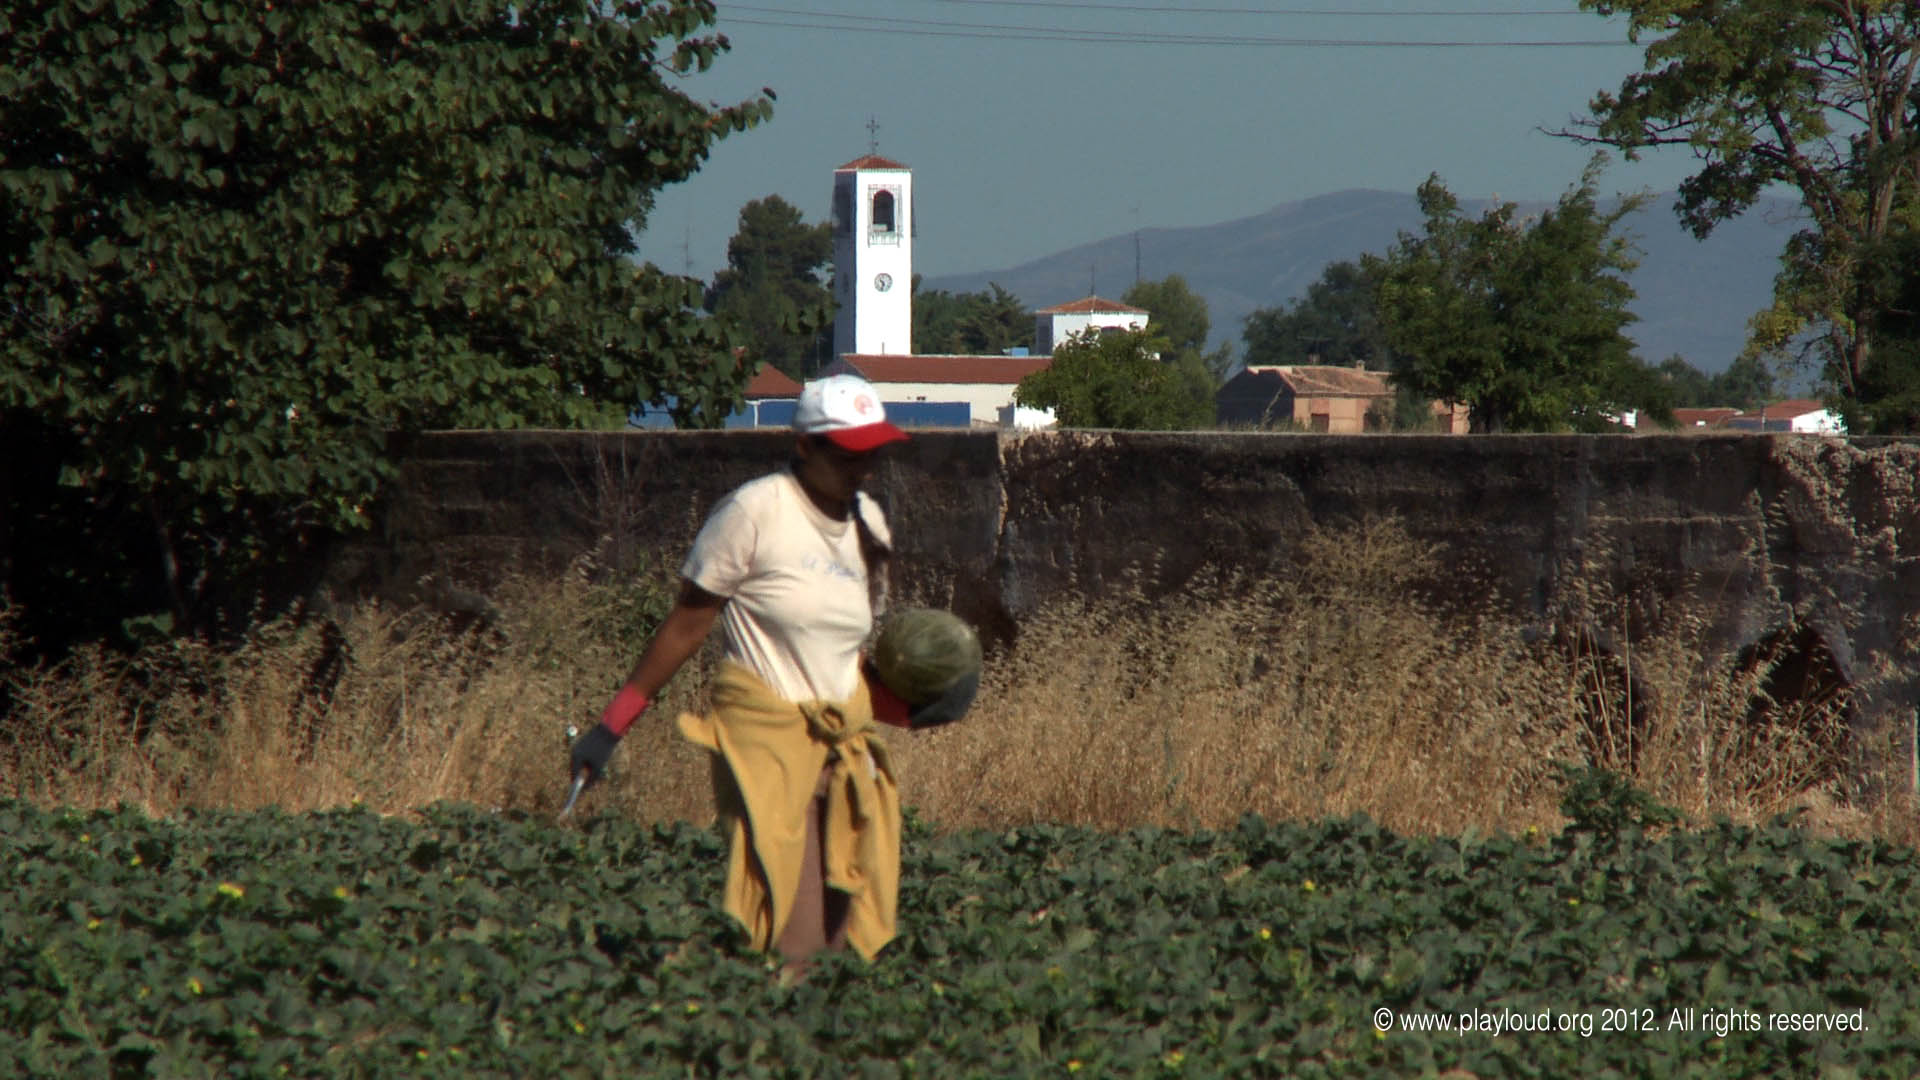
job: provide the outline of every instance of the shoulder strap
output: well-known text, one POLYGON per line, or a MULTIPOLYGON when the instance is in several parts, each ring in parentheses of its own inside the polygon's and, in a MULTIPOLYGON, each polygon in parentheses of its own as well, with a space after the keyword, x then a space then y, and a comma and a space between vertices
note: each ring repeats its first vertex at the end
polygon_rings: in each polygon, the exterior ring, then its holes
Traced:
POLYGON ((864 507, 866 493, 856 491, 851 511, 859 536, 859 545, 868 575, 870 598, 876 617, 886 611, 890 590, 890 569, 892 550, 880 542, 867 523, 864 507))

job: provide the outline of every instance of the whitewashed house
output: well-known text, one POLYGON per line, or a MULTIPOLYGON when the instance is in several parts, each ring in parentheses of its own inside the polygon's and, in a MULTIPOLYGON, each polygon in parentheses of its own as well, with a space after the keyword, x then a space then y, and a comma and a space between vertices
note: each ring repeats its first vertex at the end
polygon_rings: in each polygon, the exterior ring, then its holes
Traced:
POLYGON ((1737 430, 1764 433, 1799 433, 1836 435, 1845 434, 1845 427, 1839 415, 1827 409, 1818 401, 1807 399, 1797 399, 1772 404, 1757 410, 1739 413, 1726 421, 1724 426, 1737 430))
POLYGON ((1035 353, 1048 354, 1072 336, 1092 331, 1145 329, 1151 317, 1146 310, 1091 295, 1068 303, 1040 309, 1036 312, 1035 353))

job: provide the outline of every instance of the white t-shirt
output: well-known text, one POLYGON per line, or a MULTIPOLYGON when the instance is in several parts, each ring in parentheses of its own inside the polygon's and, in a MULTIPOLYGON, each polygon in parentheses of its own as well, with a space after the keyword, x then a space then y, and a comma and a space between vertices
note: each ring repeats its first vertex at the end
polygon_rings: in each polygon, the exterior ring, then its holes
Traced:
MULTIPOLYGON (((858 528, 853 520, 834 521, 813 504, 789 469, 748 482, 725 497, 703 525, 682 568, 682 576, 702 589, 728 599, 721 613, 725 655, 746 665, 787 701, 845 700, 857 689, 859 653, 872 628, 873 614, 858 528)), ((855 503, 878 545, 891 548, 890 532, 878 507, 862 495, 855 503)))

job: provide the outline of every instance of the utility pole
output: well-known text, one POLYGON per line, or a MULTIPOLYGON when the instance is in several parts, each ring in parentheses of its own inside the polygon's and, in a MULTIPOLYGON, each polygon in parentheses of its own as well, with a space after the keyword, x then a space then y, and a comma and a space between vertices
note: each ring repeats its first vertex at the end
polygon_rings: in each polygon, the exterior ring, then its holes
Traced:
POLYGON ((1135 225, 1133 238, 1134 242, 1135 268, 1135 279, 1134 283, 1136 287, 1141 284, 1141 244, 1139 224, 1139 207, 1136 203, 1132 208, 1135 225))

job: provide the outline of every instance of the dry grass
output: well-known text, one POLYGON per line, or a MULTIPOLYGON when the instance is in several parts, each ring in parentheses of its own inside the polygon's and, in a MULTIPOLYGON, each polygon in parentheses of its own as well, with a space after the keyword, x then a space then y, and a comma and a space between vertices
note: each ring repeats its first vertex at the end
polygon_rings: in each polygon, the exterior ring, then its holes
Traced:
MULTIPOLYGON (((503 809, 552 809, 564 791, 569 726, 589 726, 633 660, 646 629, 664 610, 666 592, 656 579, 604 585, 585 563, 556 583, 515 582, 495 598, 498 620, 478 626, 368 604, 336 623, 268 624, 237 650, 219 653, 189 642, 153 649, 129 660, 89 649, 54 668, 13 671, 14 715, 0 735, 0 796, 76 806, 133 805, 158 815, 196 807, 315 809, 361 803, 383 812, 403 812, 444 799, 503 809)), ((618 784, 608 784, 617 804, 661 816, 704 815, 706 796, 682 781, 703 762, 657 724, 630 739, 618 784)), ((692 705, 699 677, 683 676, 662 700, 663 716, 692 705)))
MULTIPOLYGON (((1581 645, 1585 638, 1530 642, 1521 625, 1492 611, 1441 610, 1419 593, 1435 557, 1390 522, 1306 539, 1297 573, 1262 581, 1215 581, 1158 604, 1132 594, 1046 610, 1027 623, 1016 649, 991 659, 973 716, 948 730, 889 736, 909 806, 946 828, 1061 821, 1098 826, 1222 826, 1247 813, 1295 819, 1365 812, 1398 830, 1428 832, 1558 826, 1558 763, 1599 762, 1696 820, 1756 821, 1800 807, 1822 831, 1915 840, 1910 797, 1858 798, 1854 762, 1871 754, 1848 737, 1845 698, 1773 704, 1764 696, 1776 657, 1762 656, 1746 671, 1708 649, 1704 621, 1681 613, 1623 655, 1581 645)), ((129 660, 85 651, 58 667, 11 671, 15 711, 0 733, 0 796, 85 807, 128 803, 159 815, 196 807, 315 809, 357 802, 398 814, 447 798, 508 810, 552 812, 563 797, 568 725, 589 726, 665 606, 665 581, 656 573, 615 583, 586 564, 556 582, 517 582, 493 598, 500 617, 481 629, 368 605, 334 624, 271 624, 232 653, 182 642, 129 660)), ((654 819, 708 819, 712 803, 703 753, 679 741, 670 719, 695 706, 714 658, 710 649, 631 736, 587 807, 654 819)), ((1624 626, 1624 604, 1577 589, 1568 599, 1571 625, 1624 626)))

